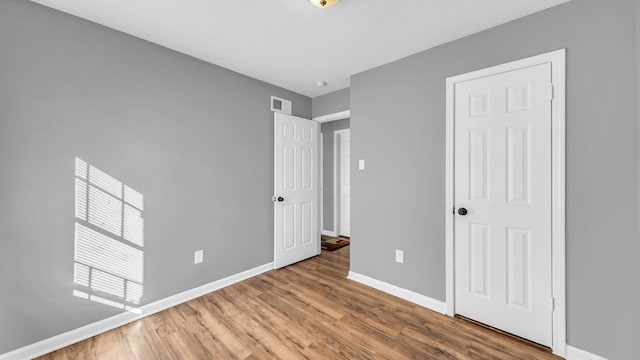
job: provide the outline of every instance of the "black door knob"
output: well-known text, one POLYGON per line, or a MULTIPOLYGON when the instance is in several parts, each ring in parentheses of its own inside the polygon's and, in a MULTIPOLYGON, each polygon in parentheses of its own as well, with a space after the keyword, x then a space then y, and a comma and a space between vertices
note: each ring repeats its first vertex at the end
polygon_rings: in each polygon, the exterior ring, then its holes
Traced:
POLYGON ((279 202, 283 202, 284 200, 284 198, 282 197, 277 197, 277 201, 279 202))
POLYGON ((461 208, 458 210, 458 214, 462 216, 468 215, 467 214, 468 212, 466 208, 461 208))

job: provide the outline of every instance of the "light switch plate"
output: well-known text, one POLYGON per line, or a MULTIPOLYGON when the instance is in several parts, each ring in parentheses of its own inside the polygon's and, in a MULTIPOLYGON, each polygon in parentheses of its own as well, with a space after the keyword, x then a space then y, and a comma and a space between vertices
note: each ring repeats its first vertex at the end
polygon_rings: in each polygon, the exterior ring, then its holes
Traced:
POLYGON ((359 166, 358 164, 359 170, 364 170, 365 168, 365 161, 362 159, 359 160, 359 166))
POLYGON ((404 259, 403 258, 403 251, 401 250, 396 250, 396 262, 401 263, 403 263, 404 259))
POLYGON ((194 264, 198 264, 203 262, 203 250, 197 250, 199 251, 195 251, 194 258, 194 264))

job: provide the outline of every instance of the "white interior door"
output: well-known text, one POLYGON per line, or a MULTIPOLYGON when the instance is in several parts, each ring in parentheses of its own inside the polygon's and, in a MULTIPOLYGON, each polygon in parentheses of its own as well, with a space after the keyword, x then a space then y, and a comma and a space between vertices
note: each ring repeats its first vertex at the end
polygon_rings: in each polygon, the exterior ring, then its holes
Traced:
POLYGON ((548 63, 456 84, 455 95, 455 311, 459 314, 547 346, 552 344, 552 173, 552 145, 551 122, 552 118, 551 65, 548 63))
POLYGON ((314 121, 280 113, 275 113, 274 140, 275 147, 274 156, 274 260, 275 268, 280 268, 316 255, 320 252, 318 223, 319 219, 318 207, 319 201, 318 170, 318 123, 314 121))
POLYGON ((340 139, 339 143, 340 155, 339 159, 340 167, 340 184, 339 188, 340 200, 340 216, 339 235, 350 237, 350 130, 345 131, 340 133, 339 137, 340 139))

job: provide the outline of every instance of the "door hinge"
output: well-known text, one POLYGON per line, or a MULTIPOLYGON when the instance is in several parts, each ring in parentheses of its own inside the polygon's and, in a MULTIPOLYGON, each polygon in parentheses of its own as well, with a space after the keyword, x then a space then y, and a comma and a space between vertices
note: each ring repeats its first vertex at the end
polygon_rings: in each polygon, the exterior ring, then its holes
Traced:
POLYGON ((549 300, 549 307, 551 311, 555 311, 555 300, 552 296, 549 300))
POLYGON ((552 82, 549 86, 549 100, 554 100, 555 96, 555 87, 553 83, 552 82))

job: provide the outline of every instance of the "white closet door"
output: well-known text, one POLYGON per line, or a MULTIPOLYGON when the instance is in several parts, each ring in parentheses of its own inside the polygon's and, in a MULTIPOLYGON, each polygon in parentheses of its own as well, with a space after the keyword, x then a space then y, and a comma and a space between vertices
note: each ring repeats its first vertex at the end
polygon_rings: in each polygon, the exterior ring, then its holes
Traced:
POLYGON ((552 346, 552 221, 551 104, 551 64, 544 64, 457 84, 455 90, 455 202, 456 206, 455 231, 455 307, 457 313, 541 344, 552 346))

